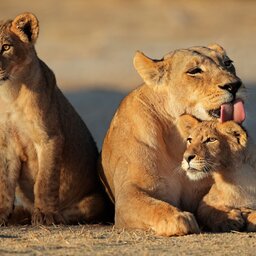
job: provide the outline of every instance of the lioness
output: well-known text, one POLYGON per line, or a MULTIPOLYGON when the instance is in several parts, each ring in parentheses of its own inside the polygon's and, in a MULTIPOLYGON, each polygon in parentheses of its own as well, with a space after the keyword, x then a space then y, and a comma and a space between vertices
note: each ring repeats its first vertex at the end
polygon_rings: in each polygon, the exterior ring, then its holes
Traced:
POLYGON ((197 212, 197 217, 202 224, 213 231, 223 231, 240 230, 246 227, 246 231, 256 231, 256 170, 254 146, 251 144, 246 132, 241 126, 232 121, 221 123, 217 121, 206 121, 201 123, 193 117, 185 115, 181 117, 180 126, 184 133, 189 134, 187 141, 187 148, 183 157, 182 166, 189 178, 193 180, 203 179, 206 176, 212 174, 214 179, 214 183, 209 191, 200 203, 197 212))
POLYGON ((1 106, 0 123, 0 224, 5 223, 12 212, 16 186, 18 196, 32 214, 32 224, 50 224, 56 222, 71 222, 93 220, 101 215, 104 208, 104 200, 99 187, 99 183, 96 173, 96 165, 98 153, 95 143, 85 124, 61 92, 57 86, 54 74, 42 60, 38 59, 34 46, 38 36, 39 26, 37 18, 32 13, 24 13, 11 20, 0 23, 0 102, 1 106))
POLYGON ((144 84, 132 92, 123 100, 114 116, 103 143, 101 162, 102 166, 101 175, 109 193, 115 203, 115 222, 117 227, 148 229, 154 230, 156 234, 169 236, 176 235, 182 235, 199 232, 198 225, 192 213, 197 207, 197 203, 208 191, 212 182, 211 178, 205 178, 205 182, 192 182, 181 172, 177 170, 180 164, 186 146, 176 128, 176 121, 179 116, 186 113, 193 115, 202 120, 219 119, 226 120, 233 119, 241 123, 245 117, 242 99, 244 88, 240 80, 236 75, 234 66, 222 47, 218 45, 212 45, 208 47, 195 47, 173 51, 165 56, 160 60, 153 60, 147 57, 142 52, 137 52, 134 58, 134 64, 137 71, 144 80, 144 84))

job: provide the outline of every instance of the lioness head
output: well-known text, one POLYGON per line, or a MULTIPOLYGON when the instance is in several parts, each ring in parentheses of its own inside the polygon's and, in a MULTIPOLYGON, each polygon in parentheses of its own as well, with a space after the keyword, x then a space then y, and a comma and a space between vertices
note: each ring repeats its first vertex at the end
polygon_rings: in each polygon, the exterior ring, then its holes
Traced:
POLYGON ((221 123, 217 121, 207 121, 201 122, 189 115, 184 115, 179 118, 178 123, 178 127, 183 137, 187 137, 187 148, 183 156, 182 166, 189 178, 195 180, 203 178, 209 174, 212 171, 220 169, 227 169, 227 167, 234 167, 243 160, 245 156, 244 153, 247 146, 247 135, 245 130, 239 125, 233 121, 221 123))
POLYGON ((166 55, 160 60, 153 60, 147 57, 142 52, 137 52, 134 58, 134 66, 147 85, 151 86, 160 90, 162 88, 168 92, 170 111, 171 115, 177 117, 183 114, 191 114, 202 120, 209 120, 219 118, 223 121, 234 120, 239 123, 245 119, 245 113, 243 105, 243 97, 244 87, 241 81, 236 75, 235 69, 232 62, 222 47, 216 44, 205 47, 194 47, 186 49, 177 50, 166 55))
POLYGON ((38 36, 39 29, 38 20, 33 14, 29 13, 24 13, 19 15, 13 20, 9 20, 5 22, 0 22, 0 86, 9 82, 15 82, 15 80, 20 79, 25 73, 24 71, 33 60, 36 54, 34 48, 34 44, 38 36))

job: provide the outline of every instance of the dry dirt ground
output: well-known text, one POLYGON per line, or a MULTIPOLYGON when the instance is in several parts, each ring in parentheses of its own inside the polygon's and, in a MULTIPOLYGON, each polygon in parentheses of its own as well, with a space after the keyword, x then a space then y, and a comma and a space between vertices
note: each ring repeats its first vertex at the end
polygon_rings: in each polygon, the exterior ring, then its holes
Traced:
POLYGON ((0 237, 0 255, 11 255, 15 254, 22 255, 112 255, 255 255, 256 241, 256 233, 238 233, 208 234, 190 235, 182 237, 176 237, 166 238, 154 236, 150 232, 138 231, 127 231, 115 229, 111 226, 91 225, 85 225, 81 226, 65 226, 47 227, 41 226, 32 228, 30 227, 17 227, 1 228, 0 237))
MULTIPOLYGON (((140 84, 141 80, 132 66, 132 59, 136 50, 141 50, 151 57, 160 58, 166 53, 177 48, 189 47, 195 45, 205 45, 216 42, 224 46, 237 68, 237 72, 248 88, 247 125, 252 136, 256 139, 256 109, 255 105, 256 95, 256 52, 255 48, 256 36, 256 1, 242 0, 225 1, 182 0, 178 1, 164 0, 108 0, 104 1, 96 0, 46 0, 42 1, 26 0, 0 0, 0 19, 7 19, 25 11, 33 11, 40 20, 40 36, 36 46, 39 55, 56 73, 58 84, 86 122, 94 137, 100 149, 106 131, 113 114, 121 99, 131 90, 140 84)), ((0 227, 0 255, 149 255, 256 255, 256 233, 203 234, 181 237, 163 238, 154 236, 149 232, 129 231, 117 230, 110 226, 93 225, 89 226, 31 227, 27 226, 5 227, 0 227)))

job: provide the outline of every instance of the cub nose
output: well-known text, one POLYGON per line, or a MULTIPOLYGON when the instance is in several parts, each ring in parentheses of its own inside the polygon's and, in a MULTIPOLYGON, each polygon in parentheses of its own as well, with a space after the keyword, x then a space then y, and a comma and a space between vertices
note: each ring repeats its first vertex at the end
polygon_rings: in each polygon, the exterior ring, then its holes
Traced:
POLYGON ((241 81, 236 81, 236 82, 224 84, 225 85, 219 85, 219 89, 220 88, 224 90, 226 90, 232 94, 235 95, 238 90, 241 86, 242 85, 241 81))
POLYGON ((185 152, 184 159, 188 162, 186 163, 190 163, 190 161, 196 157, 196 156, 197 155, 188 153, 186 154, 185 152))

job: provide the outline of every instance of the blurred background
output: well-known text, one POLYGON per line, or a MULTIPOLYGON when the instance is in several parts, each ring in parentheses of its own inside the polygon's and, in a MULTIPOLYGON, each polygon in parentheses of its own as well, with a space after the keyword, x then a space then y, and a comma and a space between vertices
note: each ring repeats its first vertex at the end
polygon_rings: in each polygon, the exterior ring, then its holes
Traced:
POLYGON ((0 20, 13 18, 18 14, 25 11, 33 12, 38 18, 40 22, 40 35, 36 46, 39 57, 55 72, 59 86, 75 107, 88 126, 100 148, 110 121, 121 99, 130 91, 142 83, 132 64, 133 57, 136 50, 140 50, 152 58, 160 58, 165 54, 177 48, 184 48, 197 45, 207 45, 213 43, 219 43, 226 49, 229 56, 234 62, 239 76, 248 88, 247 125, 253 137, 256 137, 256 117, 256 51, 256 1, 242 0, 225 0, 221 1, 193 0, 182 1, 162 0, 108 0, 104 1, 96 0, 46 0, 42 1, 26 0, 11 0, 5 1, 1 0, 0 20))

